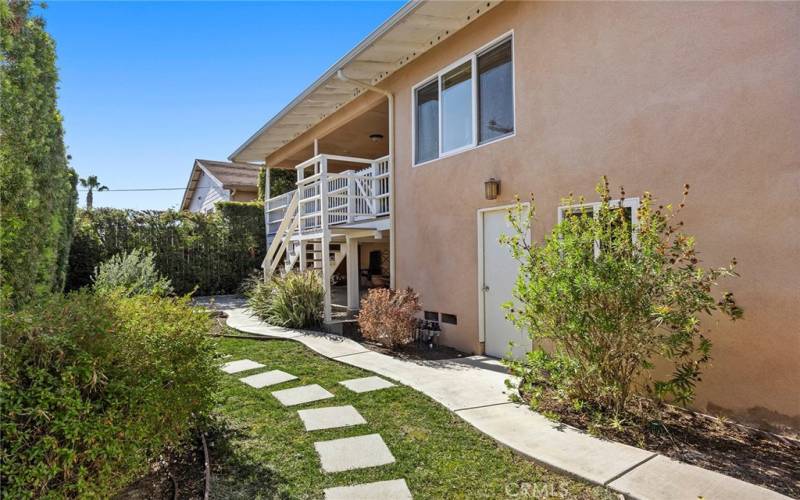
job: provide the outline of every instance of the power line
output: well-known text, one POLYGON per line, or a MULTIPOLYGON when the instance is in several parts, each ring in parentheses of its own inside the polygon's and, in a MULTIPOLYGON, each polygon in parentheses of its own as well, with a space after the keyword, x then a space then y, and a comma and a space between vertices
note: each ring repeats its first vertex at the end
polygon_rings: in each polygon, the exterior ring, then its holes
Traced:
MULTIPOLYGON (((108 189, 100 191, 96 189, 93 190, 94 193, 111 192, 127 192, 150 191, 173 191, 178 190, 183 191, 187 189, 184 186, 179 188, 138 188, 116 189, 108 189)), ((202 189, 211 189, 211 186, 207 186, 205 187, 198 187, 194 189, 196 191, 202 189)), ((88 189, 78 189, 79 192, 88 192, 88 189)))

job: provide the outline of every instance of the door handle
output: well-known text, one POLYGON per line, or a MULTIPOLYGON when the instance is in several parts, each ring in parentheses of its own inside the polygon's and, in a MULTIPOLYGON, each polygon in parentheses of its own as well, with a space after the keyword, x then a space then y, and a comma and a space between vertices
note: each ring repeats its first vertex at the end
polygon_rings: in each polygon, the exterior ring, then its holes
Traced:
POLYGON ((482 289, 484 292, 488 292, 490 289, 491 288, 487 285, 483 285, 482 289))

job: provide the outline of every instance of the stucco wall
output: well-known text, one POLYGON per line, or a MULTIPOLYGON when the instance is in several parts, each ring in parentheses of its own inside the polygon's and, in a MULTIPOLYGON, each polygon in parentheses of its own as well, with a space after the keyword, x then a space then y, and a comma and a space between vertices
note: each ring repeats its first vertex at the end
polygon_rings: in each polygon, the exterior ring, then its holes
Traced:
POLYGON ((533 235, 539 238, 554 225, 559 197, 571 192, 590 194, 603 173, 616 185, 624 185, 629 196, 647 189, 666 202, 679 199, 683 182, 692 186, 685 222, 687 231, 698 236, 702 257, 708 265, 724 265, 735 255, 742 277, 730 285, 745 310, 745 319, 737 324, 706 322, 713 329, 714 361, 698 390, 698 406, 741 413, 750 411, 775 421, 782 418, 758 410, 758 406, 794 419, 793 426, 800 427, 800 185, 800 17, 800 4, 504 3, 391 78, 397 112, 396 187, 397 287, 411 286, 420 293, 426 309, 457 313, 460 325, 445 329, 444 342, 478 353, 477 209, 510 203, 514 194, 535 193, 540 214, 533 235), (516 137, 415 168, 411 167, 410 119, 412 86, 460 57, 511 29, 515 30, 516 137), (502 180, 502 195, 495 203, 484 200, 483 181, 491 175, 502 180))
MULTIPOLYGON (((511 203, 514 194, 535 193, 539 214, 533 236, 540 239, 554 225, 559 198, 570 192, 591 196, 600 176, 608 175, 613 186, 624 185, 630 197, 648 189, 666 203, 679 200, 684 182, 693 187, 684 217, 687 232, 696 235, 706 265, 724 265, 735 255, 742 278, 729 283, 746 315, 738 323, 705 321, 712 332, 714 360, 698 389, 697 407, 748 419, 781 422, 800 428, 800 198, 800 18, 800 3, 608 3, 504 2, 380 84, 394 92, 396 103, 396 287, 411 286, 419 292, 425 309, 458 314, 458 326, 445 325, 443 342, 467 351, 478 352, 477 209, 511 203), (411 87, 459 58, 513 29, 515 38, 516 136, 416 168, 411 167, 411 87), (492 176, 502 180, 501 198, 491 203, 483 197, 483 181, 492 176)), ((381 98, 369 92, 297 139, 303 142, 334 128, 340 118, 381 98)))
POLYGON ((241 202, 246 202, 255 201, 258 195, 257 191, 250 191, 236 190, 232 197, 232 201, 241 202))

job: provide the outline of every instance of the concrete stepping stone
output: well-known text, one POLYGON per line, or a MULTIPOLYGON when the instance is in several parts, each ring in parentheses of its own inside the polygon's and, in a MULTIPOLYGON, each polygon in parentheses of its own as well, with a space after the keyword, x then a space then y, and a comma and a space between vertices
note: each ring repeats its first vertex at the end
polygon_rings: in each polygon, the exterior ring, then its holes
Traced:
POLYGON ((282 405, 287 406, 292 406, 316 401, 334 397, 334 395, 317 384, 303 386, 272 392, 272 395, 277 398, 282 405))
POLYGON ((247 359, 230 362, 223 364, 220 369, 228 374, 232 374, 264 367, 264 365, 254 361, 247 359))
POLYGON ((307 431, 319 430, 351 426, 356 425, 365 424, 366 420, 363 417, 353 406, 342 406, 303 410, 298 410, 298 413, 307 431))
POLYGON ((266 372, 260 373, 239 379, 242 382, 255 388, 260 388, 281 383, 292 380, 297 379, 297 377, 288 373, 278 370, 274 370, 266 372))
POLYGON ((324 496, 325 500, 373 500, 377 499, 398 500, 410 500, 413 498, 404 479, 397 479, 350 486, 328 488, 324 490, 324 496))
POLYGON ((361 436, 318 442, 314 445, 320 457, 323 471, 330 473, 383 465, 394 463, 395 459, 379 434, 372 434, 361 436))
POLYGON ((341 381, 340 384, 357 393, 363 393, 395 386, 396 385, 380 377, 374 376, 341 381))

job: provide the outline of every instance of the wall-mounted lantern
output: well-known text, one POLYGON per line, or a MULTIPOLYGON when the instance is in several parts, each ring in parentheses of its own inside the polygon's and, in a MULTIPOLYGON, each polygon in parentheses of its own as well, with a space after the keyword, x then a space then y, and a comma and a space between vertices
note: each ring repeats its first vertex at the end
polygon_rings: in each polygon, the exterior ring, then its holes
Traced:
POLYGON ((493 178, 491 178, 484 182, 485 188, 485 198, 488 200, 496 200, 500 192, 500 180, 493 178))

